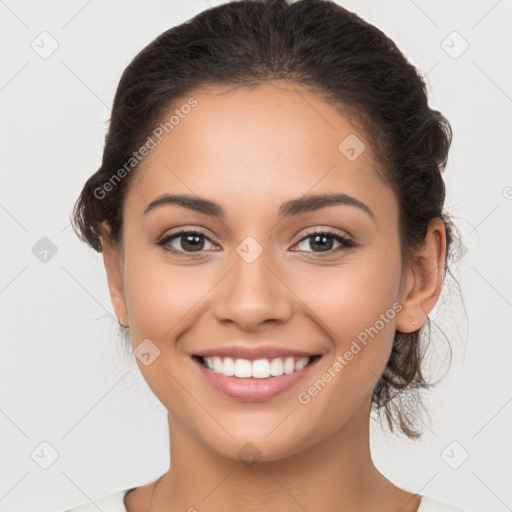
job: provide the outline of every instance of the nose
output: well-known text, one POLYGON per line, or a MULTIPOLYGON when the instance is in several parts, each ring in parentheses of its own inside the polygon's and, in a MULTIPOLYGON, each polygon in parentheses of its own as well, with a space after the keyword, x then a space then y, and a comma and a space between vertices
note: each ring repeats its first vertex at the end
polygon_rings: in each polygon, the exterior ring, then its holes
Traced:
POLYGON ((265 251, 257 258, 250 263, 236 253, 233 258, 233 267, 218 286, 213 308, 214 315, 220 322, 237 324, 240 329, 247 331, 254 331, 263 323, 272 321, 282 323, 289 319, 293 312, 293 294, 278 270, 271 262, 270 252, 265 251))

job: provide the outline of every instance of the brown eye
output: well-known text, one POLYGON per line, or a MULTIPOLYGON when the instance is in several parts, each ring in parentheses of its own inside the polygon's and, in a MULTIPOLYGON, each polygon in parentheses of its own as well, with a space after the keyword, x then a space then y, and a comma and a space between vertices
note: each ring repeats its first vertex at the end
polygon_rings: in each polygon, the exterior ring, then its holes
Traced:
POLYGON ((166 236, 159 241, 158 241, 157 245, 161 246, 167 251, 175 253, 186 253, 184 254, 198 253, 202 252, 205 247, 206 242, 213 244, 202 232, 187 230, 183 230, 176 233, 166 236))
POLYGON ((305 250, 305 252, 322 253, 334 253, 349 247, 354 247, 355 245, 353 242, 340 234, 329 230, 322 231, 316 231, 303 238, 298 242, 297 247, 301 244, 308 245, 313 251, 308 251, 305 249, 298 249, 301 250, 305 250), (332 248, 337 242, 339 247, 332 248))

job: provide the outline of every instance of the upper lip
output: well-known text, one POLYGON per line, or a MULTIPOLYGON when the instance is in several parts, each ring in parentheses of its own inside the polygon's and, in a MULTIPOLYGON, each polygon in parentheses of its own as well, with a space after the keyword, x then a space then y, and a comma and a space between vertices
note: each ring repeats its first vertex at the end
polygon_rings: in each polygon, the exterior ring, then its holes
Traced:
POLYGON ((230 357, 234 359, 243 359, 250 360, 265 359, 294 357, 298 358, 305 357, 311 357, 318 354, 303 351, 295 350, 289 348, 273 346, 240 346, 233 345, 229 346, 210 348, 197 351, 192 355, 206 357, 216 356, 225 357, 230 357))

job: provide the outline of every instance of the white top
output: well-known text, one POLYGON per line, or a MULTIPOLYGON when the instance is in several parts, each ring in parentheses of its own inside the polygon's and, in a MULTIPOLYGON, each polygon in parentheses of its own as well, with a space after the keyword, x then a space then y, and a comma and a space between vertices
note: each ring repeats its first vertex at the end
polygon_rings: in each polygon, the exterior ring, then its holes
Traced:
MULTIPOLYGON (((123 502, 124 497, 128 492, 135 488, 130 488, 111 494, 96 501, 95 504, 89 503, 75 507, 63 512, 98 512, 99 509, 103 512, 127 512, 123 502)), ((420 505, 417 512, 465 512, 460 509, 448 504, 440 502, 429 497, 422 495, 420 505)))

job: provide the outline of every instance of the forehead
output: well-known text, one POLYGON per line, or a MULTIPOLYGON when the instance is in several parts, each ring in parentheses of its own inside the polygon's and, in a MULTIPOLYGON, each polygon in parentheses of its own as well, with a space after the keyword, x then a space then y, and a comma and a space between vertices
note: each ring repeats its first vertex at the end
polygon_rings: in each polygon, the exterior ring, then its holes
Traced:
POLYGON ((283 82, 272 82, 252 87, 212 86, 176 100, 171 110, 163 117, 162 124, 173 117, 162 137, 139 165, 126 199, 140 208, 162 193, 185 193, 207 197, 223 205, 228 216, 232 206, 234 214, 237 206, 260 208, 275 204, 276 210, 283 201, 310 193, 342 192, 374 205, 377 212, 380 205, 389 207, 394 200, 392 190, 378 177, 377 166, 365 135, 327 101, 295 84, 283 82))

